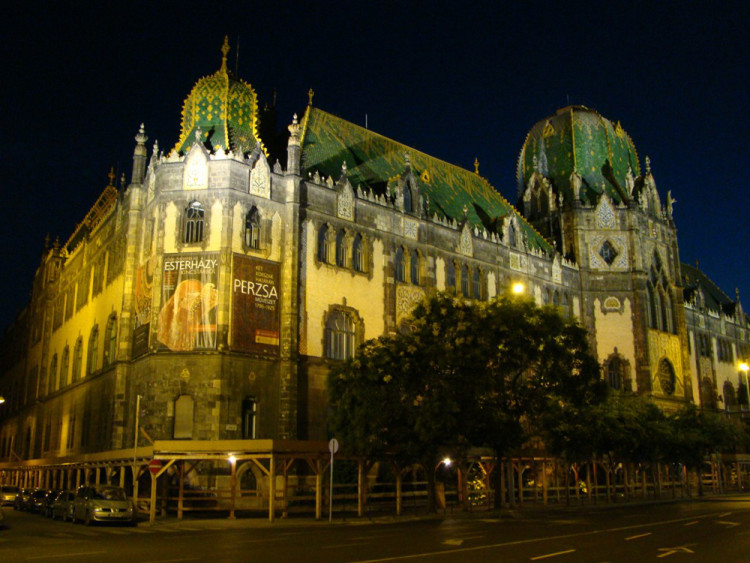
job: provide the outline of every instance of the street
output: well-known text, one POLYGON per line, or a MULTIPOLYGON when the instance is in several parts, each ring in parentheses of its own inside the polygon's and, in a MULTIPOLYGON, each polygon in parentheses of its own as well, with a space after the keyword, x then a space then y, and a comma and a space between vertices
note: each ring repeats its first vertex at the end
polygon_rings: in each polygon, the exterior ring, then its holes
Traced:
POLYGON ((272 524, 260 518, 228 519, 162 520, 151 526, 142 522, 136 527, 86 526, 50 520, 40 516, 5 508, 7 529, 0 530, 0 561, 7 563, 25 561, 134 561, 156 563, 185 561, 322 562, 429 561, 473 561, 626 562, 639 560, 682 561, 747 561, 750 548, 750 494, 673 503, 540 509, 533 506, 501 515, 463 514, 444 517, 419 517, 335 520, 332 524, 304 519, 280 520, 272 524))

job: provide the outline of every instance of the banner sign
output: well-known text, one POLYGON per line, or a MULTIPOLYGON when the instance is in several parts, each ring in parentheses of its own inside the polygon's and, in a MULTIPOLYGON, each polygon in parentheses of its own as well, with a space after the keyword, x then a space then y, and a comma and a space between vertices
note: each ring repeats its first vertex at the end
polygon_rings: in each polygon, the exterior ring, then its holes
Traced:
POLYGON ((278 263, 247 257, 235 254, 233 258, 232 297, 232 348, 241 351, 278 356, 279 350, 280 310, 279 300, 280 267, 278 263))
POLYGON ((155 259, 152 255, 143 265, 138 267, 136 271, 135 288, 135 310, 133 344, 133 356, 138 357, 148 352, 150 329, 150 320, 152 301, 153 271, 155 259))
POLYGON ((156 338, 161 345, 173 351, 185 351, 215 349, 217 340, 216 307, 218 299, 217 285, 219 265, 219 253, 193 253, 193 254, 164 255, 162 290, 162 307, 158 315, 156 338))

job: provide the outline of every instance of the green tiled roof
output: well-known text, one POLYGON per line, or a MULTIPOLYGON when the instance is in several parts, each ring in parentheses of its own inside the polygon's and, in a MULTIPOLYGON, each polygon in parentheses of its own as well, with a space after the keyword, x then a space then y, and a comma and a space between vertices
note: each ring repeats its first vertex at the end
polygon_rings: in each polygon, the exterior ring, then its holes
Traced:
POLYGON ((640 171, 637 153, 631 139, 618 122, 614 124, 594 110, 581 106, 570 106, 560 110, 554 115, 536 123, 527 136, 520 154, 517 172, 520 191, 537 166, 539 172, 551 180, 554 186, 564 194, 568 200, 574 197, 569 183, 574 166, 582 179, 581 198, 584 202, 595 203, 601 193, 607 193, 617 204, 627 198, 625 177, 630 166, 634 177, 639 177, 640 171))
POLYGON ((183 104, 181 133, 180 138, 175 147, 175 151, 186 153, 194 142, 196 129, 201 128, 202 140, 210 143, 212 147, 249 153, 259 142, 258 129, 258 106, 256 93, 250 85, 236 78, 227 70, 226 59, 229 48, 228 42, 225 38, 221 68, 214 74, 200 79, 195 85, 183 104))
POLYGON ((318 171, 321 175, 340 178, 343 162, 347 167, 347 177, 354 187, 361 186, 363 190, 372 190, 378 194, 385 194, 389 181, 403 174, 407 167, 406 158, 407 153, 421 194, 429 199, 428 216, 438 215, 459 221, 464 219, 464 206, 471 225, 497 232, 497 220, 512 213, 517 215, 521 228, 531 246, 546 252, 552 252, 552 248, 485 179, 475 173, 440 160, 311 106, 307 110, 303 123, 302 156, 302 168, 305 174, 318 171))

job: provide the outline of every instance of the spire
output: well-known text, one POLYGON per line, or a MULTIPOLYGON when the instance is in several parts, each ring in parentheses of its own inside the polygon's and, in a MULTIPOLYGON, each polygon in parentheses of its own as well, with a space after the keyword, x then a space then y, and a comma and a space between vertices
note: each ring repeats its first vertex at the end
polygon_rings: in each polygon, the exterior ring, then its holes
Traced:
POLYGON ((314 91, 311 87, 308 92, 308 106, 312 106, 312 103, 314 95, 314 91))
POLYGON ((141 123, 139 130, 136 136, 135 135, 136 146, 134 150, 133 160, 132 183, 135 184, 141 184, 145 176, 146 161, 147 155, 146 142, 148 138, 145 133, 144 123, 141 123))
POLYGON ((293 116, 293 121, 288 127, 290 134, 287 147, 287 173, 292 174, 299 175, 300 171, 300 162, 301 150, 300 146, 301 132, 301 126, 298 121, 298 117, 296 113, 293 116))
POLYGON ((227 56, 230 49, 228 40, 228 36, 225 35, 224 42, 221 48, 222 56, 222 61, 220 71, 226 74, 227 70, 227 56))
POLYGON ((475 157, 474 163, 475 173, 475 174, 479 175, 479 164, 478 157, 475 157))

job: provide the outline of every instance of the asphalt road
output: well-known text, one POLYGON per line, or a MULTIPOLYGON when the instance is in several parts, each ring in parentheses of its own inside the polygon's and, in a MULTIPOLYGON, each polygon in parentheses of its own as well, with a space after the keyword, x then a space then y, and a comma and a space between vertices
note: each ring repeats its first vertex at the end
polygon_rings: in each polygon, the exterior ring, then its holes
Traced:
POLYGON ((28 561, 54 562, 87 561, 163 563, 196 561, 309 562, 441 561, 482 562, 542 561, 552 563, 584 562, 683 561, 699 562, 730 561, 750 561, 750 495, 667 503, 551 510, 528 509, 500 516, 475 514, 444 517, 336 521, 332 523, 293 519, 269 523, 261 519, 162 520, 151 526, 143 522, 137 527, 86 526, 49 520, 40 516, 4 509, 8 527, 0 532, 0 563, 28 561))

